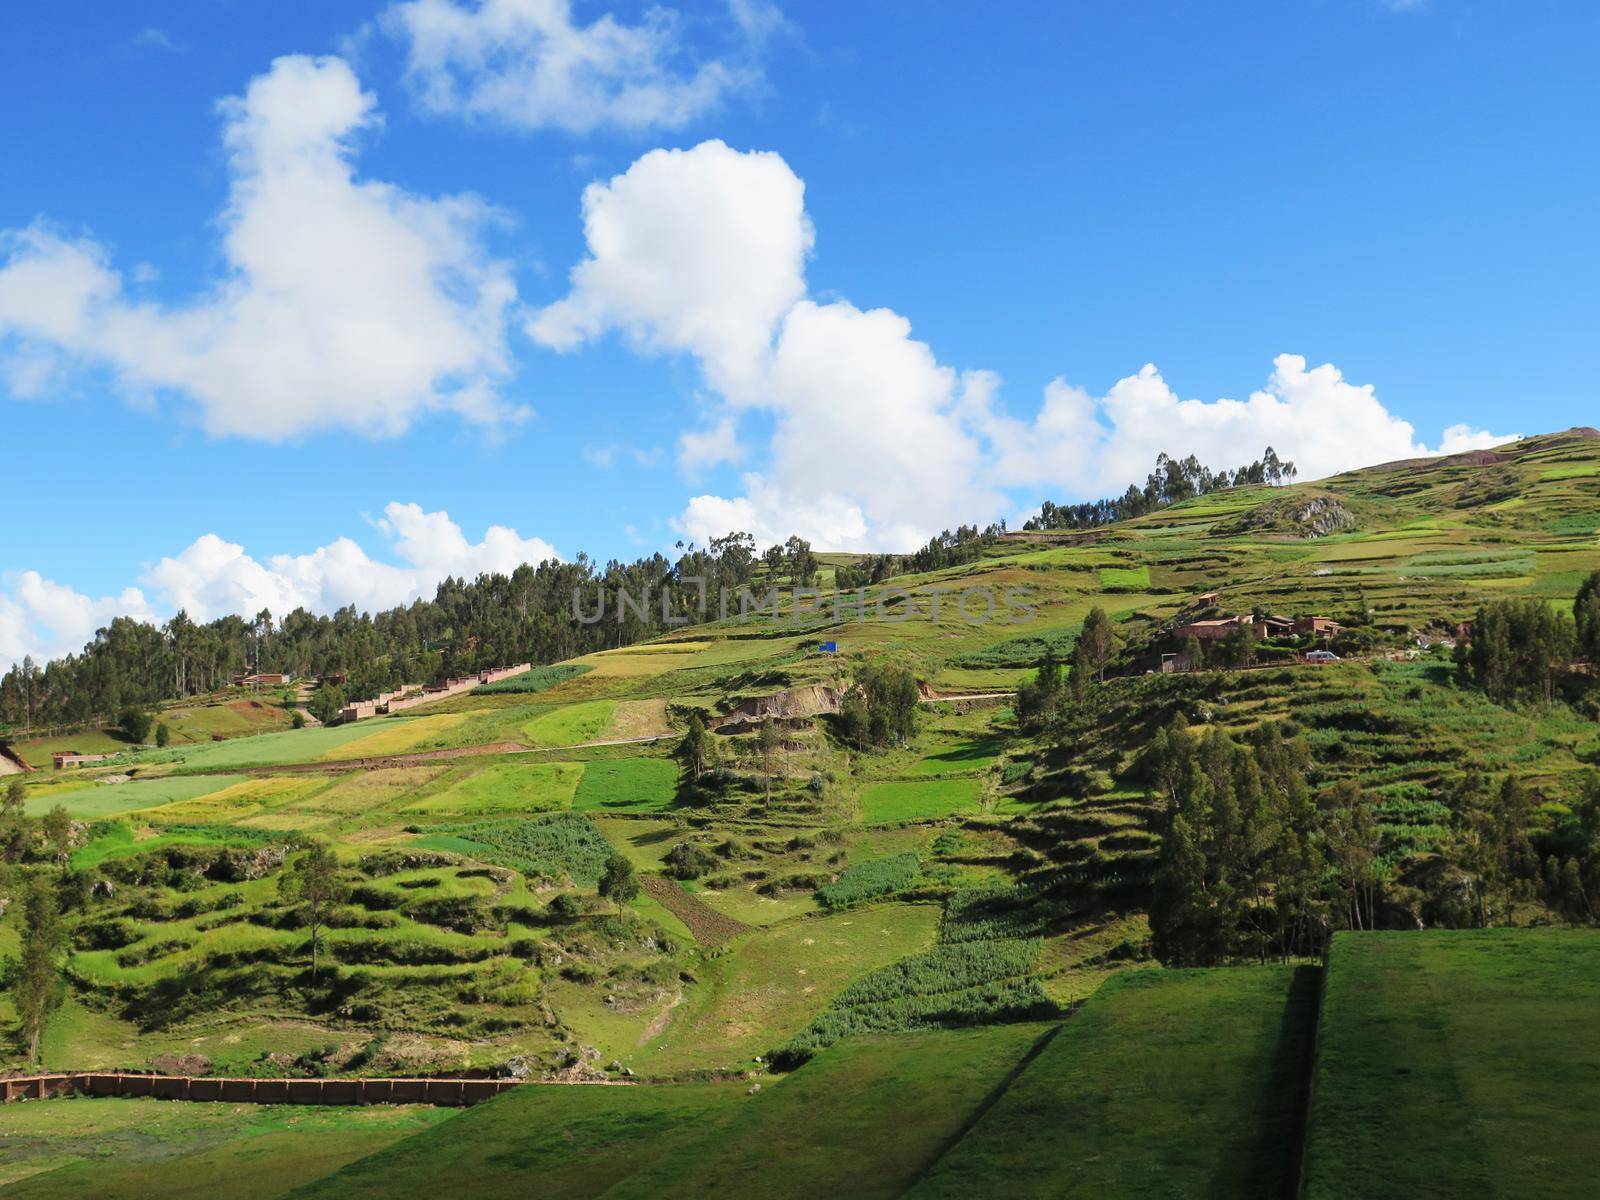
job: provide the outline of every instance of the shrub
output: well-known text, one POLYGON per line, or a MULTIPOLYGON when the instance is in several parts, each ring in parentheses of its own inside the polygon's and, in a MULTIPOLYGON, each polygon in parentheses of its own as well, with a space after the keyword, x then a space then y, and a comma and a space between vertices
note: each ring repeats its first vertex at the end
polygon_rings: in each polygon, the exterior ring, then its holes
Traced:
POLYGON ((690 843, 677 843, 665 858, 666 873, 679 880, 687 880, 696 879, 716 869, 718 864, 714 855, 701 847, 690 843))

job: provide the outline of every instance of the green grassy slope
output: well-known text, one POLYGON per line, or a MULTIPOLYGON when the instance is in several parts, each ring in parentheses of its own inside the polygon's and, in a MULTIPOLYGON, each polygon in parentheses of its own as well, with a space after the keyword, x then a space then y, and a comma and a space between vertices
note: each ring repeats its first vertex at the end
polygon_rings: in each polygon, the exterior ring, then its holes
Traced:
POLYGON ((1595 1031, 1595 1013, 1600 1010, 1600 932, 1552 929, 1346 934, 1336 937, 1330 959, 1309 1126, 1306 1196, 1313 1200, 1374 1200, 1472 1196, 1588 1197, 1595 1194, 1594 1119, 1600 1105, 1600 1038, 1595 1031))
POLYGON ((726 1125, 649 1163, 605 1194, 618 1200, 737 1194, 757 1200, 800 1200, 822 1196, 848 1196, 862 1199, 899 1197, 960 1133, 972 1114, 1006 1083, 1011 1073, 1050 1031, 1048 1026, 1020 1025, 938 1034, 859 1038, 837 1045, 741 1107, 726 1125))
POLYGON ((454 1116, 453 1112, 418 1106, 357 1109, 176 1103, 153 1100, 80 1099, 8 1106, 0 1123, 4 1153, 0 1158, 0 1195, 31 1200, 73 1200, 90 1195, 111 1200, 148 1200, 152 1195, 186 1200, 223 1194, 243 1200, 269 1200, 454 1116))
POLYGON ((1279 1197, 1293 1176, 1292 1144, 1312 1028, 1316 975, 1308 969, 1268 967, 1128 974, 1108 983, 1079 1011, 964 1138, 908 1194, 915 1197, 1162 1197, 1178 1196, 1279 1197))
POLYGON ((738 1084, 690 1084, 667 1087, 550 1086, 518 1089, 293 1193, 295 1200, 392 1200, 397 1196, 455 1195, 514 1200, 534 1195, 551 1200, 596 1198, 661 1156, 725 1127, 750 1100, 738 1084))

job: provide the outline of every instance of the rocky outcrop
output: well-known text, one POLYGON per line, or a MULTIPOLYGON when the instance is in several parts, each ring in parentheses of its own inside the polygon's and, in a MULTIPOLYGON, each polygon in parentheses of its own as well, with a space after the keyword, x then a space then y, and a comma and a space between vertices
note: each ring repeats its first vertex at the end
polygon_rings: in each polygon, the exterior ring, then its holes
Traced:
POLYGON ((1338 500, 1331 496, 1311 496, 1298 495, 1275 498, 1219 523, 1212 528, 1212 533, 1222 535, 1260 534, 1304 539, 1310 539, 1354 531, 1358 524, 1354 515, 1338 500))
POLYGON ((819 684, 794 688, 764 696, 745 699, 727 713, 724 720, 728 722, 754 721, 758 722, 768 717, 779 718, 807 718, 838 711, 844 692, 840 689, 819 684))

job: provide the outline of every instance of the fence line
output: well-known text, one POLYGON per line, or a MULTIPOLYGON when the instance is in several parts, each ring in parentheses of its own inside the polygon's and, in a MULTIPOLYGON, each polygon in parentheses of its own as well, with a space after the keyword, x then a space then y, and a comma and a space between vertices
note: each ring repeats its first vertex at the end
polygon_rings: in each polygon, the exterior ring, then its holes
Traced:
POLYGON ((528 1081, 509 1079, 389 1078, 328 1079, 281 1079, 238 1077, 193 1077, 111 1072, 75 1072, 0 1079, 0 1102, 81 1095, 100 1097, 138 1097, 201 1102, 314 1105, 425 1104, 440 1106, 472 1106, 528 1081))

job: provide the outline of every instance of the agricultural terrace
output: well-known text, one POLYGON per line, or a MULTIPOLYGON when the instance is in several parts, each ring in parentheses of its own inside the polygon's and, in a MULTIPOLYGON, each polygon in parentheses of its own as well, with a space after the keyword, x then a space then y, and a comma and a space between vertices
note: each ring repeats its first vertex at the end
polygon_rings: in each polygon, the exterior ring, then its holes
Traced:
MULTIPOLYGON (((1336 922, 1354 905, 1377 923, 1429 927, 1424 934, 1338 937, 1328 970, 1307 1161, 1313 1195, 1445 1194, 1446 1166, 1490 1189, 1540 1165, 1554 1195, 1582 1190, 1576 1127, 1587 1043, 1576 1021, 1594 976, 1584 924, 1586 799, 1600 740, 1590 676, 1567 670, 1550 699, 1498 703, 1456 665, 1446 641, 1487 602, 1528 597, 1559 613, 1600 561, 1600 439, 1567 434, 1480 454, 1363 471, 1305 488, 1234 489, 1093 531, 998 538, 961 566, 891 579, 925 615, 902 622, 859 611, 742 614, 453 697, 419 714, 300 729, 270 695, 174 705, 168 746, 140 750, 105 729, 66 737, 76 748, 121 747, 108 765, 58 772, 47 766, 55 735, 21 740, 23 813, 41 822, 22 869, 57 886, 65 933, 61 999, 40 1040, 43 1066, 285 1076, 499 1073, 565 1083, 673 1082, 673 1087, 531 1088, 421 1131, 370 1116, 371 1155, 345 1169, 308 1137, 304 1172, 252 1173, 252 1187, 378 1195, 399 1178, 479 1179, 486 1194, 536 1168, 554 1195, 669 1187, 666 1174, 691 1161, 705 1181, 750 1183, 774 1145, 794 1169, 758 1175, 773 1195, 853 1184, 863 1195, 993 1191, 996 1170, 1021 1194, 1157 1194, 1174 1179, 1192 1194, 1281 1195, 1296 1166, 1316 964, 1172 971, 1156 955, 1174 920, 1156 905, 1166 815, 1157 739, 1181 728, 1246 747, 1264 729, 1293 749, 1309 803, 1345 795, 1371 852, 1356 896, 1318 897, 1336 922), (1317 665, 1269 643, 1257 663, 1162 675, 1166 630, 1208 608, 1332 617, 1354 633, 1339 662, 1317 665), (1030 622, 932 623, 932 598, 963 586, 1030 589, 1030 622), (1518 857, 1502 871, 1462 856, 1508 775, 1518 781, 1518 857), (1067 671, 1048 720, 1022 703, 1047 656, 1069 665, 1093 629, 1110 629, 1104 665, 1067 671), (1296 526, 1285 499, 1333 500, 1351 520, 1327 535, 1296 526), (328 903, 314 908, 302 885, 310 846, 332 853, 328 903), (887 663, 911 677, 864 715, 854 690, 887 663), (1053 1134, 1021 1163, 1009 1148, 1043 1121, 1053 1134), (811 1126, 830 1130, 815 1153, 793 1139, 811 1126), (1496 888, 1455 903, 1462 877, 1496 888), (1512 928, 1454 934, 1436 927, 1475 923, 1512 928), (1476 1059, 1465 1048, 1494 1044, 1509 1058, 1476 1059)), ((293 1124, 288 1110, 214 1127, 190 1116, 127 1141, 129 1162, 238 1164, 293 1124)), ((38 1113, 11 1186, 103 1189, 71 1102, 38 1113)), ((0 958, 19 953, 23 905, 0 915, 0 958)), ((22 1067, 24 1044, 6 1040, 3 1066, 22 1067)), ((0 1029, 21 1023, 7 991, 0 1029)))

